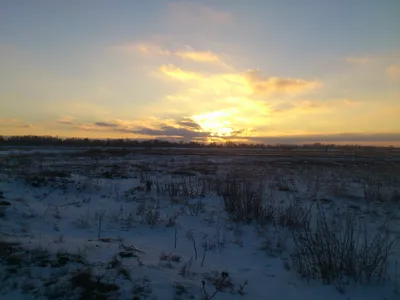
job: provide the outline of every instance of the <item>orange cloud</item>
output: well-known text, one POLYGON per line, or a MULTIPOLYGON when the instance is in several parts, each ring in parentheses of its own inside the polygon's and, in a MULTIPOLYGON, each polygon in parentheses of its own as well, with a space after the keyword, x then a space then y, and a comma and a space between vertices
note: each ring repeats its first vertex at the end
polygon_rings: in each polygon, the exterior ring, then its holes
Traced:
MULTIPOLYGON (((253 136, 263 134, 262 128, 266 128, 271 133, 270 125, 277 127, 276 132, 280 133, 287 128, 289 122, 292 126, 300 119, 305 119, 308 112, 324 114, 332 114, 332 108, 322 101, 298 100, 286 106, 276 106, 283 102, 288 100, 287 96, 295 96, 311 92, 322 86, 321 81, 296 78, 266 77, 259 71, 253 70, 242 72, 235 71, 215 73, 196 72, 178 67, 174 65, 163 65, 159 70, 160 74, 166 78, 181 82, 183 88, 175 95, 170 95, 158 103, 157 109, 168 114, 178 114, 183 111, 193 119, 204 130, 210 133, 210 137, 228 137, 253 136), (281 118, 275 113, 279 111, 285 114, 285 118, 281 118), (262 129, 259 133, 249 129, 254 128, 262 129), (180 109, 171 110, 172 106, 180 109)), ((330 106, 335 107, 345 106, 345 102, 330 106)))
POLYGON ((272 77, 263 78, 259 71, 250 71, 243 73, 224 73, 208 75, 205 75, 201 73, 186 71, 173 65, 163 65, 160 69, 161 73, 167 77, 181 81, 195 81, 198 85, 198 90, 204 93, 206 91, 210 91, 218 95, 228 93, 229 95, 234 92, 233 96, 245 95, 249 96, 253 94, 262 94, 267 95, 279 93, 290 94, 297 94, 311 91, 321 87, 322 84, 318 81, 309 81, 301 79, 272 77))
POLYGON ((248 80, 254 91, 254 92, 264 94, 284 93, 291 94, 295 94, 312 91, 318 88, 322 85, 319 81, 309 81, 301 79, 290 78, 268 77, 264 78, 259 71, 255 70, 247 71, 246 77, 248 80))
POLYGON ((219 65, 221 66, 228 67, 228 66, 222 59, 219 55, 211 51, 196 51, 192 49, 187 49, 171 50, 164 46, 156 42, 142 41, 140 42, 130 43, 122 45, 118 45, 114 47, 115 50, 124 52, 128 53, 132 52, 139 53, 140 55, 153 57, 156 56, 174 58, 178 58, 182 60, 219 65))
POLYGON ((179 51, 174 53, 174 55, 184 60, 188 60, 196 62, 206 63, 210 63, 220 65, 225 67, 229 66, 222 60, 220 56, 213 52, 209 51, 179 51))
POLYGON ((171 64, 169 65, 164 65, 160 67, 160 71, 165 75, 170 78, 175 79, 180 81, 199 80, 203 79, 205 77, 199 73, 185 71, 171 64))
POLYGON ((58 121, 58 123, 63 124, 73 124, 73 122, 74 122, 76 118, 71 116, 65 116, 61 117, 58 121))
POLYGON ((200 52, 198 51, 189 51, 185 52, 177 52, 175 55, 185 60, 189 60, 201 62, 220 62, 220 58, 215 54, 209 51, 200 52))

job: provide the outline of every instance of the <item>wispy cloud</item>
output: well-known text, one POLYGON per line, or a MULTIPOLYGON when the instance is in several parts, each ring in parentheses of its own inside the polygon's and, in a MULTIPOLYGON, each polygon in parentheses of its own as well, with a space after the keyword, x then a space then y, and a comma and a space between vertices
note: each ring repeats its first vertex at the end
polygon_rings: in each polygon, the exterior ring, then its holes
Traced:
POLYGON ((128 53, 138 53, 143 55, 156 56, 169 56, 173 54, 171 51, 166 48, 155 42, 147 41, 139 41, 135 42, 131 42, 117 45, 111 47, 117 51, 128 53))
POLYGON ((322 86, 321 82, 317 80, 308 80, 292 78, 268 77, 263 76, 260 71, 256 70, 251 70, 246 73, 246 77, 248 80, 255 93, 269 94, 282 93, 293 94, 297 94, 314 90, 322 86))
POLYGON ((108 121, 101 121, 93 123, 96 125, 96 126, 114 128, 130 128, 140 123, 140 121, 133 121, 117 119, 116 120, 108 121))
POLYGON ((109 120, 104 121, 92 122, 88 122, 80 120, 74 117, 63 117, 57 121, 58 124, 79 130, 90 131, 96 131, 113 132, 117 131, 121 132, 128 131, 128 132, 135 126, 139 124, 146 123, 140 120, 135 121, 123 120, 118 119, 109 121, 109 120))
POLYGON ((73 125, 73 129, 81 131, 86 131, 91 132, 95 131, 96 132, 102 131, 106 132, 109 131, 108 129, 103 126, 99 126, 95 124, 87 123, 78 123, 73 125))
POLYGON ((170 78, 175 79, 181 81, 197 80, 201 80, 205 77, 202 74, 194 72, 186 71, 171 64, 167 65, 162 65, 160 68, 161 73, 170 78))
POLYGON ((223 59, 220 55, 212 51, 208 50, 196 50, 188 46, 175 47, 169 47, 161 43, 163 42, 147 41, 138 41, 114 46, 113 48, 118 51, 126 53, 136 53, 151 58, 158 57, 162 57, 171 59, 176 58, 184 61, 188 61, 207 64, 212 64, 228 68, 229 66, 223 59))
POLYGON ((365 65, 370 64, 373 60, 373 58, 368 56, 348 56, 350 57, 346 57, 345 60, 348 64, 361 65, 365 65))
POLYGON ((174 53, 173 54, 177 57, 182 58, 180 59, 186 60, 203 63, 209 63, 219 65, 225 67, 229 67, 223 60, 220 55, 218 55, 215 53, 211 51, 201 51, 187 50, 185 51, 178 51, 174 53))
POLYGON ((58 123, 63 124, 73 124, 76 119, 75 117, 69 116, 65 116, 61 117, 58 121, 58 123))
POLYGON ((316 80, 310 81, 302 79, 273 77, 266 77, 262 75, 260 71, 253 70, 242 73, 224 73, 208 75, 196 72, 187 71, 173 65, 165 65, 160 68, 160 70, 165 76, 182 81, 197 81, 203 84, 202 89, 205 85, 210 89, 218 90, 220 91, 224 89, 241 88, 243 92, 250 94, 266 94, 266 95, 279 93, 296 94, 307 92, 314 90, 322 86, 321 82, 316 80))

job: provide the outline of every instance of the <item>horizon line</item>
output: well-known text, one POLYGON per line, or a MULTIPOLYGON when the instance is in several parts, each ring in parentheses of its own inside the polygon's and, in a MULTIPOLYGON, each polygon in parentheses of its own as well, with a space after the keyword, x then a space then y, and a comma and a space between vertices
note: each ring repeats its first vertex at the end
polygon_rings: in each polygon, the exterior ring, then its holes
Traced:
MULTIPOLYGON (((226 148, 233 147, 231 148, 241 145, 245 147, 263 146, 272 147, 295 146, 299 147, 304 146, 327 147, 348 147, 371 148, 383 148, 400 149, 400 147, 392 144, 383 145, 371 144, 350 143, 346 141, 342 141, 345 143, 334 143, 320 141, 304 142, 273 142, 269 143, 263 142, 250 142, 230 141, 229 139, 222 141, 209 141, 211 142, 195 140, 185 141, 182 139, 171 139, 154 137, 152 138, 119 138, 115 137, 97 138, 84 137, 51 135, 0 135, 0 147, 2 141, 6 141, 13 138, 44 138, 63 141, 67 140, 90 141, 125 141, 143 143, 156 141, 170 144, 170 146, 179 145, 184 145, 197 144, 201 146, 210 146, 214 144, 216 146, 222 146, 226 148)), ((278 139, 283 137, 269 137, 278 139)))

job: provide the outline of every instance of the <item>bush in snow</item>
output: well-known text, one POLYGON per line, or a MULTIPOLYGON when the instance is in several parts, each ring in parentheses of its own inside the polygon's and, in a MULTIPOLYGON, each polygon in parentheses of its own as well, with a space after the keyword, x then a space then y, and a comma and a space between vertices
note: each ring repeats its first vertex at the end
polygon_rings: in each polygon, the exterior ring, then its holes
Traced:
POLYGON ((368 283, 375 279, 377 282, 386 278, 387 264, 388 258, 394 245, 394 239, 391 239, 386 229, 381 229, 373 234, 367 230, 366 225, 358 218, 354 212, 348 212, 342 217, 334 217, 318 206, 315 226, 306 226, 293 231, 294 245, 294 251, 292 255, 292 260, 294 267, 299 274, 307 278, 313 278, 322 279, 324 283, 344 283, 351 279, 355 282, 368 283))

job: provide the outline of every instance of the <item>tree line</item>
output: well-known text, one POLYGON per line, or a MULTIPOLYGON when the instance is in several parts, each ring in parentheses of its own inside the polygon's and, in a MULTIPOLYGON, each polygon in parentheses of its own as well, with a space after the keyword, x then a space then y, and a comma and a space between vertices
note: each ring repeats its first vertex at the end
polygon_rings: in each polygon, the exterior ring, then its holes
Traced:
POLYGON ((372 146, 368 147, 355 145, 340 145, 318 143, 298 145, 284 144, 266 145, 262 143, 237 143, 230 141, 219 143, 215 142, 207 143, 195 141, 186 142, 182 141, 173 141, 156 139, 144 140, 124 139, 120 138, 114 139, 95 139, 71 137, 72 138, 64 138, 52 136, 46 136, 27 135, 23 136, 0 136, 0 146, 30 146, 34 147, 39 146, 50 146, 73 147, 137 147, 186 148, 244 148, 255 149, 278 148, 294 149, 299 147, 304 148, 324 149, 335 148, 377 148, 372 146))

